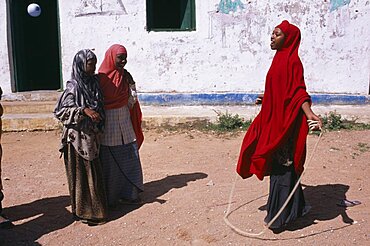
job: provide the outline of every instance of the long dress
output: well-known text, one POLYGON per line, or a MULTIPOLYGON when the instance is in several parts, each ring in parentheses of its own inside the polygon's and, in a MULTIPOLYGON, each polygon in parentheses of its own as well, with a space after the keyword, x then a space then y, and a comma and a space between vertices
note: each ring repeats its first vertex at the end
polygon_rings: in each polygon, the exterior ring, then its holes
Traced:
POLYGON ((109 206, 115 206, 119 202, 133 202, 139 199, 139 193, 143 191, 143 176, 139 154, 139 150, 144 138, 141 127, 141 112, 139 103, 137 99, 136 92, 135 83, 130 73, 122 67, 118 68, 116 65, 116 58, 118 54, 127 54, 127 49, 123 46, 118 44, 114 44, 106 51, 104 59, 99 69, 100 85, 104 95, 104 104, 106 115, 105 128, 101 143, 100 156, 102 163, 104 173, 107 196, 109 206))
POLYGON ((89 59, 96 59, 95 54, 89 50, 81 50, 76 55, 73 62, 73 70, 71 78, 66 84, 66 88, 60 97, 54 111, 55 117, 63 124, 63 130, 61 136, 61 145, 59 151, 64 155, 64 159, 73 214, 75 218, 85 220, 90 223, 104 221, 107 217, 107 202, 105 193, 103 175, 99 155, 99 139, 103 129, 104 120, 97 123, 93 122, 89 117, 84 114, 84 109, 87 107, 95 111, 104 119, 104 111, 102 94, 100 89, 97 75, 87 75, 84 70, 89 59))
POLYGON ((98 153, 99 153, 98 144, 99 131, 83 113, 83 107, 79 107, 74 104, 77 88, 77 83, 73 81, 68 81, 66 90, 63 93, 58 103, 61 105, 56 115, 63 125, 63 130, 61 138, 61 145, 60 150, 64 155, 64 159, 72 208, 72 212, 77 218, 89 220, 104 220, 107 216, 107 206, 102 169, 98 153))
POLYGON ((128 106, 124 106, 117 109, 106 110, 106 121, 104 134, 101 141, 100 156, 103 167, 107 196, 109 206, 115 206, 121 200, 133 201, 138 199, 139 193, 143 191, 143 176, 136 137, 131 122, 128 106))
MULTIPOLYGON (((274 154, 272 162, 272 169, 270 175, 269 195, 267 205, 267 215, 264 220, 267 225, 275 216, 283 205, 296 184, 297 180, 299 178, 295 172, 293 162, 293 143, 291 139, 274 154)), ((270 229, 277 229, 302 216, 308 212, 311 206, 306 205, 301 184, 298 184, 297 189, 286 207, 270 227, 270 229)))
POLYGON ((75 149, 71 143, 69 143, 64 151, 64 159, 68 182, 70 196, 71 198, 72 212, 77 218, 95 221, 105 220, 107 216, 107 209, 106 196, 103 184, 104 184, 101 165, 99 158, 89 161, 82 158, 75 149))
MULTIPOLYGON (((243 178, 248 178, 254 174, 261 180, 266 176, 270 176, 270 189, 267 207, 266 223, 270 222, 280 209, 294 186, 299 176, 303 172, 306 153, 306 142, 308 127, 304 113, 301 107, 304 102, 312 102, 306 90, 303 74, 303 67, 298 54, 301 36, 299 28, 284 20, 278 27, 285 35, 283 47, 277 51, 267 74, 264 95, 261 110, 250 126, 243 140, 238 161, 237 172, 243 178)), ((286 208, 276 221, 271 226, 272 230, 278 228, 305 214, 307 208, 305 203, 301 186, 300 185, 286 208)))

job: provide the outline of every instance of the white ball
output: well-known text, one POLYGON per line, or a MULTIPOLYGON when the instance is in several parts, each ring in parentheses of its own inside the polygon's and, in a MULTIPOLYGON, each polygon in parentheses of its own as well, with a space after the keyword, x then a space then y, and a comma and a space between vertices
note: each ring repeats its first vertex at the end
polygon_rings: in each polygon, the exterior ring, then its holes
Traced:
POLYGON ((28 14, 33 17, 38 17, 41 13, 41 8, 38 4, 34 3, 32 3, 28 5, 27 10, 28 14))

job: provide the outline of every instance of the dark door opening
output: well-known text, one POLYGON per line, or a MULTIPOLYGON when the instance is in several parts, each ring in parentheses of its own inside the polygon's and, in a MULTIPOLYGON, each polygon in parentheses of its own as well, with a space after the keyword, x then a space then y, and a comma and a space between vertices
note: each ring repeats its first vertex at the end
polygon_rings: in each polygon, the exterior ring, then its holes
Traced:
POLYGON ((10 39, 10 60, 12 72, 12 88, 13 92, 29 91, 36 90, 53 90, 61 88, 59 39, 58 8, 57 0, 7 0, 8 8, 8 24, 10 39), (38 17, 33 17, 28 13, 27 8, 31 3, 35 3, 39 5, 41 9, 41 13, 38 17))

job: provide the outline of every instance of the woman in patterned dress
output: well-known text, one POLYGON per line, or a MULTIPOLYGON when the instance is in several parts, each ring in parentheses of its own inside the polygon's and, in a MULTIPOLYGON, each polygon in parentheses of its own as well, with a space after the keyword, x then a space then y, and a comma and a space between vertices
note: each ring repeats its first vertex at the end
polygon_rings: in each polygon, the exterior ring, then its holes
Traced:
POLYGON ((99 158, 99 138, 103 129, 105 116, 104 111, 102 94, 99 86, 98 77, 95 73, 97 59, 94 53, 90 50, 81 50, 75 56, 73 61, 71 79, 67 82, 65 90, 57 103, 54 113, 57 119, 63 124, 63 128, 60 151, 64 155, 64 159, 70 194, 71 199, 72 211, 74 218, 90 225, 96 225, 105 223, 107 216, 107 206, 106 195, 104 187, 103 175, 99 158))

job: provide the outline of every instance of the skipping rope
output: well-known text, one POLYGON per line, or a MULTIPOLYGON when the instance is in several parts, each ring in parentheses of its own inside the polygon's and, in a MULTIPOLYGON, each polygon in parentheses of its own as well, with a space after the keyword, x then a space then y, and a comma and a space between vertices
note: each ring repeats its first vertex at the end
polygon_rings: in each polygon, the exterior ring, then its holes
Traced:
MULTIPOLYGON (((297 189, 304 174, 313 157, 316 150, 321 139, 323 134, 323 130, 320 127, 319 130, 321 131, 309 158, 305 166, 307 166, 306 167, 300 176, 295 185, 293 189, 290 193, 285 202, 278 212, 273 218, 266 226, 265 224, 265 228, 258 233, 250 233, 239 228, 235 226, 230 222, 228 218, 231 213, 234 212, 240 208, 240 207, 236 209, 233 211, 231 211, 231 206, 233 195, 235 188, 238 176, 237 172, 231 189, 231 191, 229 197, 227 210, 223 219, 227 226, 229 226, 232 230, 240 235, 247 237, 259 239, 264 239, 260 237, 260 236, 265 233, 280 215, 286 207, 297 189)), ((318 123, 318 121, 307 120, 310 130, 314 129, 315 127, 318 123)))

